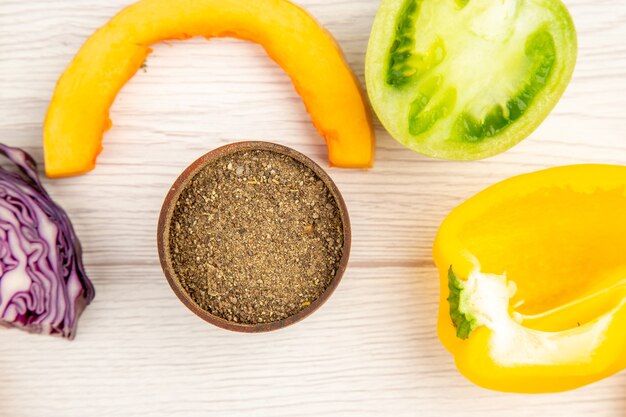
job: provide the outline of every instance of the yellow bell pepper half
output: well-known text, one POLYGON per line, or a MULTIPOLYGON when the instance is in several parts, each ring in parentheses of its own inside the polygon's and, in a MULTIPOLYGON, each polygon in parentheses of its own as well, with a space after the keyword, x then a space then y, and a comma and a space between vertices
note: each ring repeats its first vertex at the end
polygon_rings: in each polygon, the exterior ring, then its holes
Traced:
POLYGON ((434 258, 440 273, 441 285, 438 331, 441 342, 454 356, 459 371, 476 385, 499 391, 529 393, 556 392, 576 388, 606 377, 626 368, 626 199, 626 166, 596 165, 575 165, 554 168, 511 178, 482 191, 452 211, 441 225, 434 246, 434 258))

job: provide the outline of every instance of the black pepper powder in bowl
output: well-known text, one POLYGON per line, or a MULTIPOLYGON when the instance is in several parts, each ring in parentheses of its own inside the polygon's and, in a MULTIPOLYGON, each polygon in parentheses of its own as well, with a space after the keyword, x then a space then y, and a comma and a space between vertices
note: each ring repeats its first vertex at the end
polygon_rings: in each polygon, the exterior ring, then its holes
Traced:
POLYGON ((350 226, 345 204, 334 183, 322 169, 305 156, 289 148, 267 142, 242 142, 217 149, 200 158, 179 177, 166 198, 159 221, 158 239, 161 262, 165 275, 178 297, 193 311, 202 318, 221 327, 236 331, 254 332, 274 330, 298 321, 314 311, 328 298, 340 280, 348 260, 350 243, 350 226))

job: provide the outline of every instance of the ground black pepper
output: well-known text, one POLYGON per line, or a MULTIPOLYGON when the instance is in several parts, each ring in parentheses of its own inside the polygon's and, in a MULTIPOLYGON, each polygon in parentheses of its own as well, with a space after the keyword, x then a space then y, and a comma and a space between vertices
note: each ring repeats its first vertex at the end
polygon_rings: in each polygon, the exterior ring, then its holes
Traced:
POLYGON ((322 294, 336 273, 343 250, 343 227, 337 202, 321 179, 308 167, 286 155, 264 150, 245 150, 218 158, 200 170, 190 181, 177 200, 171 219, 169 241, 173 270, 182 287, 201 308, 224 319, 238 323, 255 324, 277 321, 295 314, 305 308, 322 294))

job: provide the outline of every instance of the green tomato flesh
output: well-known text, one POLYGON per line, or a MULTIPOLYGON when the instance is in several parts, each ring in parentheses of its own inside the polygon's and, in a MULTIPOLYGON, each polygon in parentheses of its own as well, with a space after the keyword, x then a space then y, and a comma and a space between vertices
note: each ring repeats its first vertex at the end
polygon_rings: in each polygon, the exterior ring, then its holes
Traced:
POLYGON ((485 158, 502 152, 524 139, 542 122, 559 100, 571 78, 576 61, 577 47, 575 27, 567 10, 560 0, 383 0, 373 26, 366 57, 366 81, 371 102, 380 120, 392 136, 409 148, 429 156, 445 159, 470 160, 485 158))

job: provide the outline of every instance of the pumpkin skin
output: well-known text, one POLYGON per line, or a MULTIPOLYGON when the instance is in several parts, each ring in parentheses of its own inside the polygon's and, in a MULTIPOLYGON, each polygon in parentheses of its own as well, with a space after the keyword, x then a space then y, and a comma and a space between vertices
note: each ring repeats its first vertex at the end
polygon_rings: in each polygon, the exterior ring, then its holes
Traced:
POLYGON ((372 165, 375 139, 369 110, 358 81, 345 61, 341 51, 330 34, 324 29, 304 10, 286 0, 259 0, 251 1, 229 0, 142 0, 121 11, 86 41, 58 81, 45 119, 43 135, 46 172, 49 177, 61 177, 81 174, 93 169, 98 155, 102 149, 102 134, 112 126, 109 116, 109 110, 118 92, 142 65, 150 51, 150 45, 163 40, 181 40, 196 36, 206 37, 233 37, 261 44, 274 61, 286 71, 303 100, 316 128, 326 140, 331 165, 350 168, 366 168, 372 165))

